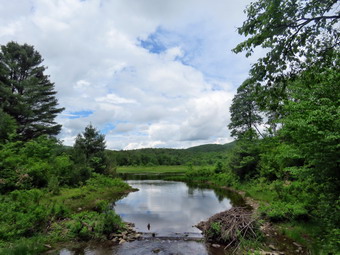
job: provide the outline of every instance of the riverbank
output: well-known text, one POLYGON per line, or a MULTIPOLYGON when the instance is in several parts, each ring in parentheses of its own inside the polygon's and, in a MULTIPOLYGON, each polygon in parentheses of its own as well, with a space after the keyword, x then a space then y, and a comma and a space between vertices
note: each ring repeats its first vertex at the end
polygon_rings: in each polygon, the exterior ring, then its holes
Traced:
POLYGON ((275 190, 269 185, 246 182, 241 183, 235 180, 235 178, 225 173, 216 173, 212 166, 203 168, 199 167, 194 168, 171 166, 162 166, 160 171, 157 171, 157 167, 130 167, 124 167, 122 172, 118 167, 118 173, 123 172, 130 174, 136 174, 148 176, 156 175, 163 178, 168 180, 185 181, 185 182, 208 185, 212 188, 225 189, 241 195, 248 205, 252 207, 254 214, 258 219, 260 229, 262 233, 257 240, 243 240, 241 247, 244 251, 251 250, 261 252, 281 253, 290 254, 307 254, 307 250, 311 250, 318 254, 314 244, 316 241, 309 236, 314 233, 318 233, 314 230, 308 233, 311 223, 306 224, 304 221, 272 221, 266 214, 274 209, 270 207, 271 203, 276 199, 275 194, 275 190), (169 173, 168 169, 173 169, 174 176, 166 175, 169 173))
POLYGON ((243 240, 244 246, 241 252, 250 251, 261 254, 280 254, 280 252, 286 254, 322 254, 322 250, 318 243, 318 239, 319 234, 322 230, 321 226, 316 222, 303 218, 294 217, 290 220, 286 218, 280 219, 280 215, 291 213, 298 213, 297 209, 293 208, 287 208, 283 203, 281 207, 277 207, 277 204, 280 200, 274 185, 260 181, 239 182, 235 177, 225 173, 217 173, 208 168, 203 169, 187 171, 185 175, 180 178, 183 181, 208 184, 211 187, 215 187, 226 189, 237 193, 243 197, 247 204, 253 208, 253 213, 258 219, 263 238, 256 240, 243 240))
POLYGON ((172 174, 183 174, 187 171, 188 167, 184 165, 177 165, 171 166, 163 165, 161 166, 121 166, 117 167, 117 174, 172 174))
MULTIPOLYGON (((39 254, 44 251, 56 248, 58 243, 71 241, 110 240, 117 244, 128 241, 139 234, 132 231, 130 226, 126 226, 116 214, 109 208, 109 203, 118 200, 126 194, 133 191, 130 186, 120 180, 98 175, 94 176, 82 186, 77 188, 62 188, 53 193, 43 189, 39 190, 16 191, 1 197, 0 235, 1 233, 0 254, 39 254), (123 232, 130 232, 128 236, 123 236, 123 232)), ((318 225, 307 221, 287 221, 273 222, 268 216, 268 212, 274 209, 269 207, 275 198, 275 190, 269 184, 259 183, 238 183, 226 173, 215 173, 213 169, 193 169, 185 171, 188 167, 170 166, 172 167, 164 167, 157 173, 157 167, 135 167, 132 172, 137 173, 143 169, 143 174, 160 174, 169 173, 170 168, 175 175, 172 179, 203 184, 207 184, 214 188, 225 189, 240 194, 248 204, 254 208, 255 214, 259 216, 260 228, 263 234, 261 239, 243 242, 241 248, 245 251, 250 251, 260 253, 264 251, 279 255, 279 251, 286 254, 307 254, 307 248, 315 254, 321 254, 315 247, 315 236, 318 230, 318 225)), ((129 168, 124 169, 126 173, 131 172, 129 168)))
MULTIPOLYGON (((95 245, 91 247, 85 246, 80 252, 85 250, 93 254, 101 253, 102 254, 152 254, 157 251, 163 254, 224 254, 221 247, 222 253, 216 253, 217 248, 208 246, 206 249, 199 230, 193 226, 198 222, 209 217, 214 214, 223 210, 230 208, 232 203, 225 190, 221 193, 214 190, 201 187, 188 185, 182 182, 154 180, 128 180, 128 184, 140 190, 131 194, 115 203, 114 209, 117 214, 121 215, 123 220, 129 222, 134 222, 136 230, 142 233, 141 240, 133 242, 124 242, 117 247, 111 242, 111 246, 105 248, 105 252, 101 247, 102 242, 98 242, 98 247, 95 245), (174 246, 169 250, 170 244, 174 246), (180 244, 181 249, 177 248, 180 244), (209 252, 213 249, 213 253, 209 252)), ((76 251, 72 249, 65 249, 65 255, 69 252, 76 251)))
MULTIPOLYGON (((168 174, 163 176, 165 180, 186 181, 185 182, 208 184, 212 187, 228 189, 238 193, 255 209, 262 221, 267 222, 262 228, 267 239, 276 244, 275 247, 280 247, 280 243, 285 243, 287 239, 288 244, 282 246, 290 246, 293 254, 302 249, 307 250, 313 254, 322 254, 322 236, 324 231, 322 226, 308 215, 301 205, 299 201, 294 202, 294 198, 289 194, 285 194, 282 186, 289 191, 289 187, 296 187, 293 185, 299 185, 292 182, 282 183, 272 182, 268 182, 261 178, 257 179, 240 182, 235 176, 227 171, 216 171, 216 167, 212 166, 201 167, 189 166, 170 166, 150 167, 129 166, 127 167, 118 168, 118 173, 123 172, 130 174, 142 174, 144 177, 157 175, 158 178, 162 178, 162 174, 166 173, 168 174), (284 198, 289 196, 291 202, 287 203, 284 198), (169 173, 172 168, 173 176, 169 173)), ((259 244, 251 244, 252 245, 256 246, 259 244)))
MULTIPOLYGON (((162 173, 166 173, 165 169, 179 169, 173 172, 175 176, 163 175, 164 179, 168 180, 183 181, 191 183, 206 184, 213 188, 225 189, 240 194, 249 206, 250 205, 254 210, 254 214, 258 217, 263 238, 259 238, 259 240, 244 242, 246 250, 250 249, 275 253, 281 251, 285 251, 285 254, 307 254, 307 250, 314 254, 319 254, 322 252, 317 244, 317 238, 320 228, 315 222, 302 218, 299 220, 298 212, 299 214, 298 205, 294 208, 286 208, 284 202, 281 207, 277 207, 278 202, 280 201, 277 188, 274 184, 258 181, 240 182, 232 175, 225 172, 217 173, 212 166, 204 167, 186 167, 186 168, 174 166, 169 167, 162 166, 162 171, 157 172, 157 167, 147 168, 149 167, 130 167, 125 167, 123 172, 132 174, 135 173, 146 175, 144 176, 159 174, 158 177, 162 177, 162 173), (286 218, 290 212, 295 214, 291 221, 286 218), (286 217, 281 220, 279 220, 282 216, 286 217), (180 174, 176 173, 183 172, 180 174)), ((118 167, 118 173, 120 172, 118 167)))
POLYGON ((1 237, 0 248, 0 254, 8 255, 13 254, 40 254, 48 250, 53 250, 61 242, 97 240, 105 240, 114 234, 126 231, 129 227, 121 219, 110 207, 110 203, 114 202, 130 192, 134 190, 127 184, 119 179, 115 179, 98 174, 94 174, 84 185, 76 188, 61 188, 53 193, 40 189, 15 191, 0 197, 1 201, 0 232, 1 237))

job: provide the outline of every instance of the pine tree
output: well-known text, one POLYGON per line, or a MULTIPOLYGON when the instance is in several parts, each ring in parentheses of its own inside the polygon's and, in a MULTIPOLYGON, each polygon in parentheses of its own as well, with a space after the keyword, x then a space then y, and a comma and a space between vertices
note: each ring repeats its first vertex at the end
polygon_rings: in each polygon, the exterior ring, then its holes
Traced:
POLYGON ((31 46, 26 44, 22 45, 15 42, 10 42, 6 45, 2 45, 0 53, 0 108, 16 120, 18 127, 17 132, 20 139, 27 140, 43 135, 57 135, 60 131, 61 125, 57 124, 54 120, 58 113, 62 112, 64 108, 58 108, 58 102, 55 96, 54 84, 49 80, 49 76, 44 74, 46 67, 42 65, 43 60, 41 55, 31 46))
POLYGON ((4 112, 3 112, 1 108, 0 109, 0 143, 4 143, 3 144, 11 140, 15 135, 17 126, 15 121, 11 116, 4 112))
POLYGON ((101 134, 90 124, 85 129, 85 131, 77 136, 75 142, 74 147, 76 155, 77 161, 80 163, 85 163, 86 166, 91 168, 95 172, 99 173, 103 173, 107 167, 107 158, 105 152, 106 145, 105 144, 105 136, 101 134))
POLYGON ((251 139, 252 138, 257 136, 256 131, 261 135, 262 135, 258 129, 257 125, 262 123, 262 117, 260 116, 260 112, 255 100, 255 89, 253 84, 251 80, 247 79, 238 89, 230 108, 231 117, 231 121, 228 127, 231 131, 231 135, 239 139, 247 137, 251 139))

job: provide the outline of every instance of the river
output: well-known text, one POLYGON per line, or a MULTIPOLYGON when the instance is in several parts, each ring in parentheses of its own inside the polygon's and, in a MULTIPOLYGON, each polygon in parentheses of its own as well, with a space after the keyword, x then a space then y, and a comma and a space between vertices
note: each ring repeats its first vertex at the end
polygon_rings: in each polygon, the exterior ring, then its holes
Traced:
POLYGON ((179 254, 212 255, 216 255, 223 254, 223 248, 215 248, 210 245, 203 242, 201 231, 193 226, 201 221, 207 219, 215 213, 230 209, 233 203, 240 202, 239 198, 233 194, 224 191, 192 186, 182 182, 155 180, 131 180, 127 181, 133 188, 137 188, 138 191, 130 193, 127 196, 113 204, 114 211, 121 216, 124 221, 134 223, 136 230, 143 233, 144 239, 115 246, 104 244, 93 243, 74 248, 64 249, 60 251, 59 255, 78 255, 83 254, 90 255, 94 254, 105 255, 114 255, 179 254))

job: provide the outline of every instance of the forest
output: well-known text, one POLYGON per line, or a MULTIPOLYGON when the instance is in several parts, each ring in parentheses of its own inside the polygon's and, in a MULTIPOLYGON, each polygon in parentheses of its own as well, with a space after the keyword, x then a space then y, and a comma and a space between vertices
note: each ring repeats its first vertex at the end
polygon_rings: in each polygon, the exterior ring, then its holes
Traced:
POLYGON ((202 166, 213 165, 217 162, 224 162, 227 156, 226 152, 233 148, 235 142, 224 144, 225 145, 215 144, 209 144, 192 147, 185 149, 177 149, 155 148, 150 148, 134 150, 126 150, 116 151, 108 150, 107 154, 111 161, 117 166, 151 166, 166 165, 171 166, 193 164, 191 165, 202 166))
POLYGON ((337 254, 340 250, 340 198, 340 112, 339 3, 335 0, 282 1, 258 0, 250 4, 245 11, 247 18, 237 32, 247 38, 233 49, 235 53, 245 53, 248 58, 258 49, 265 49, 266 54, 251 66, 248 77, 239 87, 230 107, 231 118, 228 127, 236 142, 223 145, 207 145, 183 149, 156 149, 150 148, 126 151, 106 150, 105 136, 90 124, 76 138, 73 147, 64 146, 56 137, 62 128, 54 119, 65 109, 58 106, 54 84, 47 75, 42 56, 30 45, 11 42, 1 46, 0 57, 0 254, 39 254, 53 243, 68 240, 80 240, 103 239, 110 233, 124 228, 124 223, 109 207, 109 199, 116 198, 132 189, 115 175, 120 166, 141 166, 184 165, 188 166, 186 177, 192 180, 214 183, 218 186, 226 186, 245 191, 250 196, 262 202, 259 209, 263 218, 277 225, 288 236, 304 244, 315 254, 337 254), (89 231, 87 226, 92 226, 93 231, 89 231))

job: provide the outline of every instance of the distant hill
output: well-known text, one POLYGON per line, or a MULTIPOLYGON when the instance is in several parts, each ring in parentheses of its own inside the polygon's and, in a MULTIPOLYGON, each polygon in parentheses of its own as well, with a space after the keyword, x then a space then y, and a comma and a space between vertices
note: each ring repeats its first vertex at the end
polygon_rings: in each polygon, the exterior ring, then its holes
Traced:
POLYGON ((235 141, 227 144, 222 145, 218 144, 207 144, 193 147, 186 149, 152 148, 148 148, 132 150, 125 150, 117 151, 107 150, 107 153, 111 161, 116 163, 119 166, 146 166, 169 165, 184 165, 191 163, 194 165, 203 165, 203 166, 216 164, 216 162, 225 160, 227 156, 226 152, 234 147, 235 141))
POLYGON ((233 141, 233 142, 221 145, 222 144, 208 144, 191 147, 185 150, 195 152, 220 152, 229 150, 233 148, 235 144, 235 141, 233 141))

